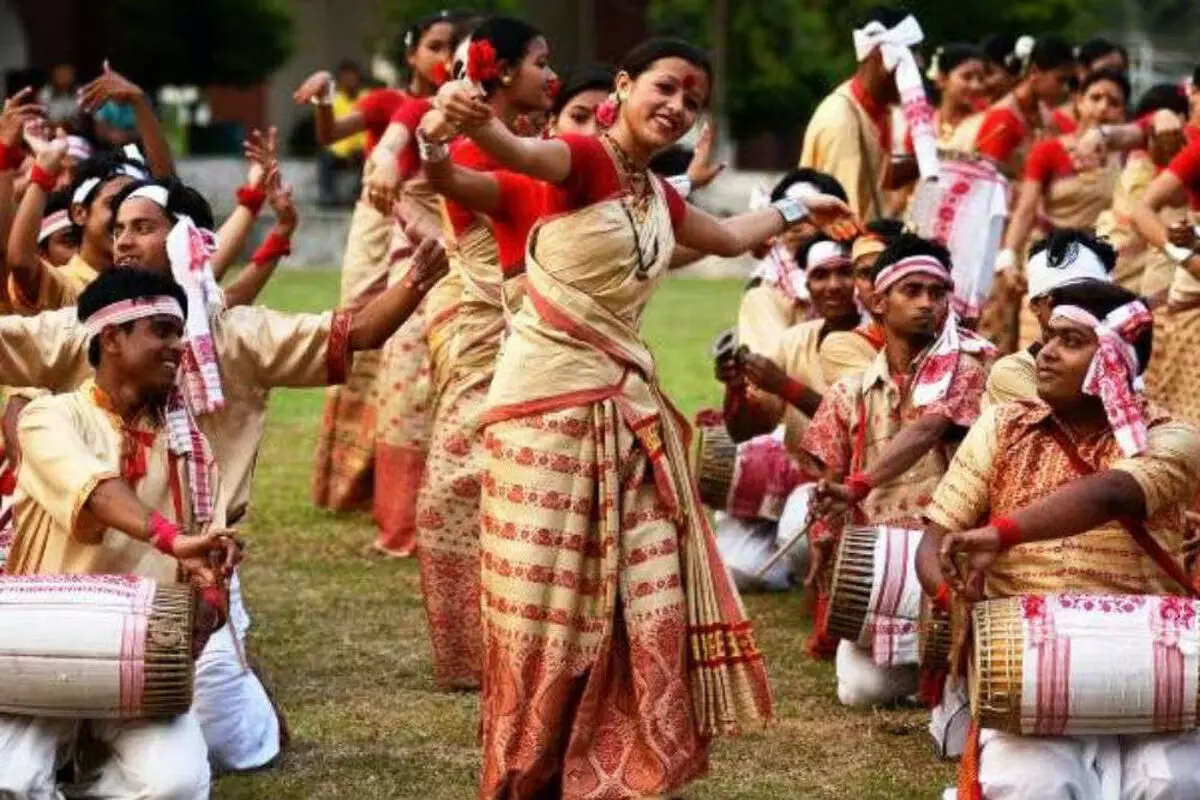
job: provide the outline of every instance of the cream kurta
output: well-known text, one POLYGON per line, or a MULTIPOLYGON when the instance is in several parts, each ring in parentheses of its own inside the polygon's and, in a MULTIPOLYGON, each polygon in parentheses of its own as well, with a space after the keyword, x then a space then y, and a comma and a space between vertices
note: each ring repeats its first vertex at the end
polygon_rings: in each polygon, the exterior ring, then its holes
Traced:
MULTIPOLYGON (((220 465, 220 510, 231 525, 237 523, 249 504, 252 475, 265 426, 269 389, 277 387, 316 387, 343 380, 347 363, 349 317, 343 313, 287 314, 256 306, 243 306, 220 311, 210 319, 226 403, 222 412, 196 416, 200 428, 209 440, 215 461, 220 465)), ((86 332, 71 308, 27 317, 0 317, 0 383, 16 386, 33 386, 57 392, 71 391, 90 373, 86 355, 86 332)))
POLYGON ((883 196, 882 183, 890 156, 880 143, 880 132, 869 116, 854 97, 848 81, 839 86, 818 105, 806 128, 799 165, 815 169, 834 176, 847 192, 850 207, 861 220, 867 221, 882 217, 886 200, 883 196))
POLYGON ((827 385, 831 385, 850 375, 867 369, 879 353, 882 342, 877 346, 862 328, 851 331, 836 331, 829 334, 821 343, 819 349, 820 370, 827 385))
POLYGON ((805 320, 805 307, 789 297, 777 287, 763 282, 745 291, 740 302, 737 329, 738 344, 748 347, 751 352, 769 356, 776 352, 782 335, 792 326, 805 320))
POLYGON ((98 275, 97 271, 77 253, 60 268, 40 259, 37 294, 32 297, 26 296, 11 275, 8 280, 8 293, 14 309, 17 313, 29 315, 45 311, 74 306, 80 294, 98 275))
MULTIPOLYGON (((17 473, 18 489, 14 498, 16 530, 7 570, 14 574, 135 574, 163 582, 176 581, 179 562, 158 552, 149 544, 112 529, 104 529, 85 507, 93 491, 104 481, 121 478, 122 437, 120 419, 97 405, 93 398, 94 385, 89 381, 72 393, 34 399, 21 415, 18 430, 23 456, 17 473)), ((170 486, 166 429, 159 423, 143 417, 134 427, 154 435, 146 454, 146 473, 134 488, 141 502, 171 519, 176 517, 170 486)), ((186 470, 179 464, 181 486, 186 485, 186 470)), ((190 509, 190 502, 183 496, 184 509, 190 509)))
MULTIPOLYGON (((785 331, 773 351, 768 351, 772 360, 792 378, 818 393, 823 393, 827 385, 821 371, 818 353, 821 342, 821 336, 825 320, 817 319, 795 325, 785 331)), ((802 452, 800 441, 810 422, 810 418, 801 411, 777 396, 751 387, 749 394, 754 401, 775 424, 783 423, 785 427, 785 444, 790 452, 797 455, 802 452)))
POLYGON ((1037 398, 1036 365, 1036 357, 1027 349, 1023 349, 998 360, 993 366, 988 375, 982 404, 983 408, 1016 400, 1037 398))

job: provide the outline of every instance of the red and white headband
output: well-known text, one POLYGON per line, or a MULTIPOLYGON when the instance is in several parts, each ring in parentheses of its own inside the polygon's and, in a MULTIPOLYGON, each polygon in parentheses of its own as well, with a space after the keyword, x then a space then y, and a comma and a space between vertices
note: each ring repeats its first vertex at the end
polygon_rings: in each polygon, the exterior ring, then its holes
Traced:
POLYGON ((41 223, 37 240, 39 245, 43 243, 50 237, 58 232, 71 227, 72 223, 67 211, 64 209, 52 213, 44 217, 41 223))
POLYGON ((805 271, 818 268, 832 268, 840 266, 849 266, 850 260, 846 248, 842 245, 833 241, 821 241, 812 245, 807 252, 804 267, 805 271))
POLYGON ((155 316, 169 316, 175 318, 182 324, 185 320, 183 309, 177 299, 168 295, 159 295, 125 300, 103 307, 89 317, 83 324, 90 337, 97 335, 105 328, 155 316))
POLYGON ((925 255, 918 255, 904 258, 883 268, 876 276, 874 282, 874 287, 877 292, 885 292, 898 282, 913 275, 923 275, 939 279, 949 286, 953 287, 953 280, 950 272, 947 267, 934 257, 925 255))
POLYGON ((1127 456, 1135 456, 1145 451, 1148 444, 1148 434, 1141 404, 1136 396, 1140 361, 1133 343, 1144 330, 1153 325, 1153 317, 1142 301, 1132 301, 1110 312, 1102 321, 1084 308, 1068 305, 1055 306, 1050 319, 1064 319, 1089 328, 1095 332, 1099 345, 1083 381, 1083 393, 1100 398, 1121 450, 1127 456))

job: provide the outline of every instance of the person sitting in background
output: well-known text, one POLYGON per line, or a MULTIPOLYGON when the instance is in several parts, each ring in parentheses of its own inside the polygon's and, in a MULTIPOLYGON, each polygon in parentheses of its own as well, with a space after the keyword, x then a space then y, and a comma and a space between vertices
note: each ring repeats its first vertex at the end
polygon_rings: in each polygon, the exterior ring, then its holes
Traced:
MULTIPOLYGON (((333 142, 322 149, 318 156, 318 175, 319 203, 323 206, 351 206, 358 196, 367 138, 365 131, 360 131, 333 142), (353 191, 342 191, 345 174, 353 177, 353 191)), ((335 71, 335 87, 332 98, 332 109, 335 122, 355 112, 357 103, 362 91, 364 82, 362 70, 355 61, 345 60, 338 64, 335 71)))

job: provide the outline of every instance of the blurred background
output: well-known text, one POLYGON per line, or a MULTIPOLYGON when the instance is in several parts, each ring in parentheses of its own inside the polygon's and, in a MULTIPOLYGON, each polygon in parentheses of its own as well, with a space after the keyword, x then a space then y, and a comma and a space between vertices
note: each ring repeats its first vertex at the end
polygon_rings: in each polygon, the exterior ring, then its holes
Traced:
MULTIPOLYGON (((309 165, 316 154, 310 109, 294 105, 290 95, 305 76, 318 69, 336 69, 349 92, 397 82, 405 23, 448 4, 419 0, 0 0, 0 73, 7 93, 27 85, 40 86, 53 115, 116 143, 133 134, 132 110, 109 104, 90 119, 79 119, 72 91, 98 73, 105 58, 154 97, 182 160, 180 171, 218 204, 238 182, 240 144, 249 128, 277 125, 286 156, 285 173, 297 186, 300 204, 321 207, 309 165)), ((722 154, 738 175, 785 169, 796 162, 805 121, 818 101, 853 68, 851 29, 860 12, 879 0, 463 0, 451 8, 510 13, 528 18, 546 32, 557 68, 594 60, 616 62, 628 48, 653 32, 681 35, 710 49, 718 74, 712 112, 722 136, 722 154)), ((926 30, 926 50, 948 41, 978 41, 990 33, 1032 34, 1060 33, 1076 41, 1102 34, 1128 47, 1135 95, 1157 81, 1185 81, 1200 59, 1200 0, 1005 0, 991 3, 960 0, 915 0, 906 4, 926 30)))

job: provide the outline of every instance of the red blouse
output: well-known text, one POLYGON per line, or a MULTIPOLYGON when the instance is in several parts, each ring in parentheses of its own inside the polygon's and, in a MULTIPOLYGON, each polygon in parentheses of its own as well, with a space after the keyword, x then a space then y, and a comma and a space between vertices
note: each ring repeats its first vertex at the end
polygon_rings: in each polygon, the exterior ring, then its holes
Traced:
POLYGON ((392 116, 408 96, 403 91, 392 89, 377 89, 366 92, 356 103, 357 110, 363 115, 366 127, 366 154, 370 154, 386 130, 392 116))
POLYGON ((402 124, 408 131, 408 142, 406 146, 398 155, 400 174, 401 180, 407 180, 417 173, 420 167, 420 160, 416 140, 416 132, 421 119, 433 107, 430 98, 419 98, 406 96, 390 117, 389 124, 394 123, 402 124))
MULTIPOLYGON (((621 195, 622 187, 616 165, 602 141, 597 137, 578 135, 564 135, 559 138, 570 147, 571 159, 571 172, 559 185, 561 193, 555 193, 548 213, 562 213, 574 210, 621 195)), ((664 193, 673 229, 678 230, 686 215, 687 203, 671 185, 656 176, 664 193)))
POLYGON ((1031 150, 1025 164, 1024 179, 1037 182, 1044 187, 1053 180, 1063 178, 1074 174, 1075 170, 1070 154, 1061 140, 1057 138, 1039 140, 1031 150))
MULTIPOLYGON (((472 140, 466 137, 460 137, 450 145, 450 158, 456 164, 468 169, 480 172, 491 172, 501 168, 498 163, 472 140)), ((460 236, 464 233, 476 222, 477 216, 476 212, 448 198, 444 198, 448 217, 455 235, 460 236)))
POLYGON ((525 264, 526 245, 530 231, 555 203, 553 196, 557 190, 552 186, 526 175, 505 170, 499 170, 492 174, 498 183, 500 199, 499 205, 489 216, 498 247, 501 267, 506 278, 523 273, 525 264))

